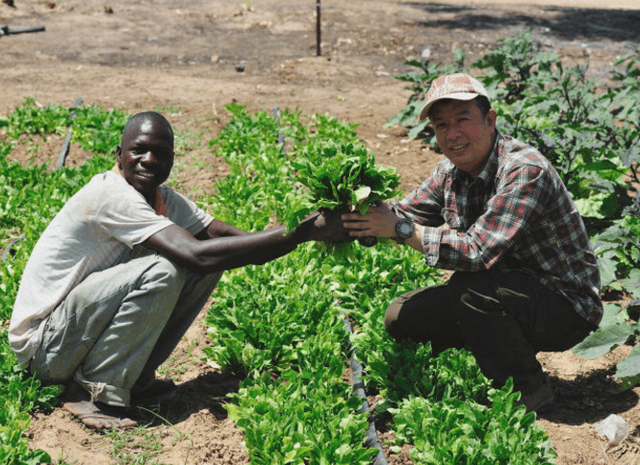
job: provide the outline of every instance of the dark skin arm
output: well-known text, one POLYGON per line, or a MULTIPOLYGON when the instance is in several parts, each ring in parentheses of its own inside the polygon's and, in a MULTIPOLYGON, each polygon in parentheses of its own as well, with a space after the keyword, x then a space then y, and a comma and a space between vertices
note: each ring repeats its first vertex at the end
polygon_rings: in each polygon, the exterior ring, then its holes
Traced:
POLYGON ((247 235, 249 233, 241 229, 219 220, 214 219, 209 226, 196 235, 196 239, 201 240, 213 239, 222 237, 247 235))
MULTIPOLYGON (((215 239, 220 237, 241 236, 248 235, 249 233, 239 228, 219 220, 214 219, 206 229, 195 235, 196 239, 201 240, 215 239)), ((263 258, 263 260, 252 264, 263 264, 295 249, 295 247, 286 251, 274 250, 275 255, 263 258)))
POLYGON ((328 240, 337 242, 351 240, 343 227, 338 214, 316 212, 310 215, 296 228, 285 236, 285 226, 252 233, 248 233, 223 222, 217 220, 195 237, 186 230, 176 225, 169 226, 150 237, 145 243, 146 246, 162 254, 188 269, 198 273, 213 273, 252 264, 262 264, 291 252, 301 243, 313 240, 323 241, 328 240))

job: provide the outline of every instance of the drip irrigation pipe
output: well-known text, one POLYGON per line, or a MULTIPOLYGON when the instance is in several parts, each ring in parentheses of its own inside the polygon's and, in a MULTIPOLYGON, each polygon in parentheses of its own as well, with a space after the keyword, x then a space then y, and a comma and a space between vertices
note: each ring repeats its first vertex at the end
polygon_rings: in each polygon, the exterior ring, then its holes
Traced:
POLYGON ((321 56, 321 0, 316 0, 316 56, 321 56))
POLYGON ((25 239, 25 234, 23 233, 18 237, 14 240, 10 241, 4 250, 1 257, 2 262, 6 262, 7 258, 11 255, 12 257, 15 253, 15 251, 14 246, 19 242, 25 239))
MULTIPOLYGON (((61 150, 59 154, 57 162, 56 169, 61 169, 64 167, 65 161, 69 153, 72 134, 71 122, 77 116, 73 110, 69 117, 71 121, 70 121, 67 127, 67 131, 65 139, 61 150)), ((77 97, 74 103, 74 109, 79 107, 83 101, 82 97, 77 97)))
MULTIPOLYGON (((370 408, 364 388, 364 383, 362 377, 363 368, 359 361, 355 358, 355 349, 350 346, 349 355, 350 365, 352 373, 352 385, 355 395, 363 401, 359 411, 368 414, 368 419, 369 425, 365 433, 365 439, 364 444, 369 448, 374 448, 379 450, 372 465, 388 465, 383 451, 378 438, 373 417, 370 412, 370 408)), ((340 315, 343 319, 345 332, 349 335, 353 335, 352 326, 342 311, 340 311, 340 315)), ((284 144, 284 138, 281 130, 278 134, 278 143, 282 145, 282 153, 287 157, 287 153, 284 144)), ((280 121, 279 114, 279 108, 277 105, 273 110, 273 116, 276 121, 280 121)))
MULTIPOLYGON (((287 158, 287 153, 286 153, 284 136, 282 131, 278 131, 278 142, 281 146, 281 151, 287 158)), ((279 110, 279 106, 275 106, 273 110, 273 116, 275 120, 279 123, 280 121, 279 110)))
POLYGON ((12 35, 24 33, 32 33, 45 31, 45 27, 43 26, 32 27, 16 29, 12 29, 7 25, 3 25, 5 26, 0 27, 0 37, 7 35, 12 35))
MULTIPOLYGON (((362 377, 363 370, 362 366, 355 356, 355 350, 352 346, 349 352, 349 357, 352 374, 352 383, 355 395, 363 401, 359 411, 368 414, 369 425, 365 433, 365 445, 370 448, 374 448, 378 449, 378 453, 372 465, 387 465, 386 459, 378 438, 373 418, 370 412, 370 408, 364 388, 364 383, 362 377)), ((343 312, 339 312, 343 318, 345 331, 350 335, 353 333, 351 324, 345 316, 343 312)))

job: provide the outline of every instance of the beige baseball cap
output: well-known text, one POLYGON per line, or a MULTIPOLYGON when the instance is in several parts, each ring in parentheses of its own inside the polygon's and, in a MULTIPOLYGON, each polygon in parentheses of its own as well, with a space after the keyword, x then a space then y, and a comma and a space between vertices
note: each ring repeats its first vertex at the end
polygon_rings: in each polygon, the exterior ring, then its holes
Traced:
POLYGON ((438 77, 437 79, 433 81, 426 96, 424 106, 420 114, 420 120, 427 118, 429 110, 433 104, 442 99, 471 100, 479 96, 483 96, 489 99, 488 92, 480 82, 474 78, 464 73, 456 73, 438 77))

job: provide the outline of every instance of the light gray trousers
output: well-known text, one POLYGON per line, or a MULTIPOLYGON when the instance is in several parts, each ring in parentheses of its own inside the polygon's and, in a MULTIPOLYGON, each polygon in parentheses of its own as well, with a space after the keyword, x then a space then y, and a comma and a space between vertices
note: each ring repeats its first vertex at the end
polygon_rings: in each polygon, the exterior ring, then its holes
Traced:
POLYGON ((73 379, 91 393, 93 400, 116 406, 129 406, 131 388, 140 380, 145 382, 153 379, 156 368, 168 358, 211 295, 222 274, 201 275, 187 271, 160 255, 150 254, 90 275, 69 293, 66 299, 54 310, 46 323, 41 344, 31 362, 30 369, 38 374, 43 382, 66 383, 73 379))

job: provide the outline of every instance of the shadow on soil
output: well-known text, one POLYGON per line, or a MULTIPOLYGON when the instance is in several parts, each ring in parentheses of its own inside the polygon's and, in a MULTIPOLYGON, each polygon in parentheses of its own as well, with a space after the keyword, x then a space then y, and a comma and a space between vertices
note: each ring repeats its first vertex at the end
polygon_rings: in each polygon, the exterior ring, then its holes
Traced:
POLYGON ((618 384, 613 381, 615 366, 605 369, 596 370, 585 376, 580 376, 571 381, 550 377, 551 382, 555 392, 556 402, 552 411, 537 416, 558 423, 573 425, 580 425, 586 423, 592 424, 605 419, 611 414, 621 414, 636 406, 638 402, 638 396, 631 390, 617 393, 618 384))
POLYGON ((497 7, 492 9, 436 4, 416 4, 410 5, 434 14, 434 21, 421 22, 422 26, 429 28, 464 29, 468 31, 481 30, 502 29, 506 27, 523 27, 542 30, 554 35, 559 39, 594 41, 609 40, 617 42, 628 42, 636 44, 640 44, 640 36, 637 31, 640 26, 640 10, 618 10, 553 7, 541 8, 548 13, 548 19, 528 14, 524 8, 521 13, 497 7), (439 13, 458 13, 454 19, 436 19, 439 13))
POLYGON ((208 372, 190 381, 177 385, 176 391, 169 396, 155 403, 148 405, 142 405, 143 409, 138 409, 136 419, 144 423, 158 425, 167 422, 171 424, 178 424, 188 419, 193 413, 206 410, 213 414, 217 420, 223 420, 227 418, 227 411, 223 406, 229 402, 228 395, 238 391, 241 379, 217 372, 208 372))

